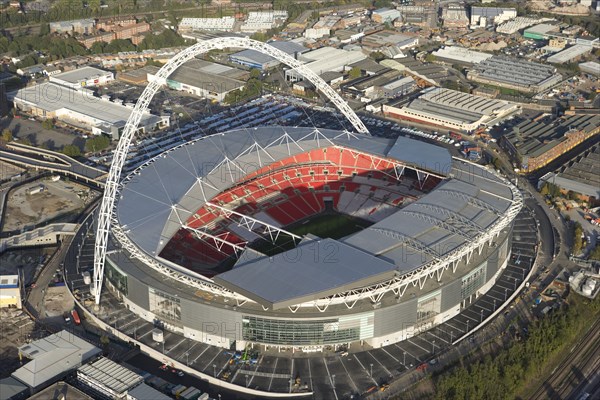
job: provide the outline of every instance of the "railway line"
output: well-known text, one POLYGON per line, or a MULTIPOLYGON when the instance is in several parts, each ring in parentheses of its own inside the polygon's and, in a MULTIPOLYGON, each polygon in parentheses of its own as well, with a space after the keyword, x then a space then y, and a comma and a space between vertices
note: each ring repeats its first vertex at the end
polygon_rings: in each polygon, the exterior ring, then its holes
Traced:
MULTIPOLYGON (((531 397, 531 399, 550 400, 577 399, 589 380, 600 367, 600 320, 596 320, 581 339, 575 344, 564 360, 538 388, 531 397)), ((600 385, 596 385, 597 390, 600 385)))

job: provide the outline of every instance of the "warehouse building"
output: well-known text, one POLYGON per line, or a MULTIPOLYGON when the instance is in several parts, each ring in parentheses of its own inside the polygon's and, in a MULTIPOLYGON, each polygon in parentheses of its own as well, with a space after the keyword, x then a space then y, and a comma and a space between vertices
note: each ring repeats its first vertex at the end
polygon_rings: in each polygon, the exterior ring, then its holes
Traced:
POLYGON ((430 63, 424 63, 411 57, 406 57, 392 60, 382 60, 381 65, 389 68, 393 68, 413 77, 419 83, 428 86, 432 85, 439 86, 444 81, 450 78, 448 71, 442 66, 430 63))
POLYGON ((469 20, 466 9, 463 5, 459 4, 449 4, 443 8, 442 14, 443 26, 447 28, 467 28, 469 24, 469 20))
POLYGON ((579 198, 594 205, 600 201, 600 143, 597 143, 590 148, 586 148, 583 153, 574 158, 569 162, 560 167, 557 171, 548 173, 541 178, 539 182, 548 182, 557 186, 565 193, 571 191, 578 194, 579 198))
POLYGON ((562 80, 562 76, 557 72, 555 67, 550 66, 518 59, 514 59, 502 56, 494 56, 475 65, 473 70, 468 72, 467 78, 473 81, 486 84, 512 89, 528 93, 536 93, 544 90, 558 83, 562 80))
POLYGON ((525 38, 537 40, 543 40, 547 39, 549 34, 555 34, 559 32, 560 26, 546 23, 543 23, 533 26, 530 28, 524 30, 523 35, 525 38))
POLYGON ((395 9, 385 8, 381 8, 373 11, 371 17, 374 22, 382 24, 388 23, 392 23, 396 19, 401 17, 401 13, 395 9))
POLYGON ((579 64, 579 67, 581 71, 592 75, 599 76, 600 76, 600 63, 592 61, 591 61, 579 64))
MULTIPOLYGON (((279 61, 272 57, 252 49, 247 49, 230 55, 229 60, 234 63, 240 64, 252 68, 256 68, 262 70, 273 68, 281 64, 279 61)), ((274 41, 269 43, 270 45, 280 50, 289 55, 294 56, 297 54, 301 54, 309 50, 307 48, 298 43, 290 41, 274 41)))
MULTIPOLYGON (((45 119, 51 118, 76 127, 90 131, 94 134, 106 134, 117 140, 124 129, 127 120, 133 111, 133 104, 123 105, 119 99, 110 100, 110 96, 95 97, 92 91, 82 88, 78 90, 60 85, 54 82, 46 82, 27 87, 14 92, 10 95, 16 109, 25 113, 45 119)), ((169 126, 169 117, 145 113, 140 122, 138 132, 143 133, 165 128, 169 126)))
POLYGON ((523 172, 530 172, 538 169, 600 132, 600 115, 583 114, 570 116, 564 119, 556 126, 555 119, 535 120, 526 120, 515 126, 512 131, 502 137, 501 143, 511 156, 519 162, 520 168, 523 172))
POLYGON ((484 27, 498 25, 517 17, 517 13, 516 9, 512 8, 481 7, 480 7, 472 6, 471 9, 470 25, 473 27, 484 27))
POLYGON ((62 331, 28 343, 18 348, 19 354, 23 357, 31 360, 10 375, 29 387, 31 393, 35 393, 52 383, 63 378, 73 370, 100 353, 100 349, 66 330, 62 331))
POLYGON ((125 400, 129 391, 141 384, 144 380, 142 376, 120 365, 109 359, 102 357, 90 363, 83 365, 77 369, 77 381, 90 389, 104 398, 108 398, 118 400, 125 400))
POLYGON ((431 53, 436 57, 437 60, 450 64, 471 65, 480 63, 494 56, 491 54, 480 52, 457 46, 445 46, 431 53))
MULTIPOLYGON (((299 61, 305 62, 307 67, 315 73, 319 75, 329 71, 342 72, 350 65, 368 57, 360 51, 350 51, 328 47, 323 47, 297 56, 299 61)), ((302 75, 292 68, 285 71, 285 77, 286 81, 295 82, 304 79, 302 75)))
POLYGON ((270 29, 278 27, 284 24, 288 17, 288 12, 285 10, 274 10, 270 11, 255 11, 249 12, 245 22, 241 25, 240 29, 242 33, 264 32, 270 29))
MULTIPOLYGON (((245 72, 225 65, 213 63, 198 59, 194 59, 184 64, 171 74, 167 79, 160 83, 174 90, 183 91, 204 98, 220 102, 224 100, 225 96, 230 92, 243 88, 245 83, 242 79, 248 75, 245 72)), ((148 73, 148 81, 155 80, 155 74, 148 73)))
POLYGON ((594 47, 590 46, 581 44, 576 44, 557 53, 547 58, 548 63, 558 64, 562 64, 567 63, 578 60, 581 57, 592 52, 593 48, 594 47))
POLYGON ((61 73, 50 76, 49 81, 65 87, 71 88, 76 90, 83 87, 93 87, 106 85, 114 80, 114 75, 112 72, 92 67, 85 67, 61 73))
MULTIPOLYGON (((514 19, 500 24, 496 28, 496 32, 500 33, 509 34, 513 34, 519 31, 537 24, 546 19, 542 18, 542 19, 526 17, 518 17, 514 19)), ((526 30, 524 36, 527 37, 526 34, 527 30, 526 30)))
POLYGON ((482 97, 443 88, 431 88, 426 90, 416 99, 405 105, 400 106, 390 105, 383 105, 384 115, 394 118, 443 127, 448 129, 471 133, 481 127, 491 126, 514 114, 520 113, 520 106, 509 102, 482 97))
POLYGON ((388 46, 395 46, 401 49, 411 48, 418 44, 418 37, 409 36, 397 33, 398 32, 385 30, 364 36, 361 41, 361 44, 365 47, 374 50, 388 46))
POLYGON ((388 69, 375 75, 365 76, 354 79, 341 86, 341 91, 346 95, 359 99, 363 98, 372 100, 381 96, 381 87, 393 81, 395 81, 402 75, 399 71, 392 69, 388 69))
POLYGON ((71 34, 75 33, 84 35, 92 33, 94 29, 95 23, 95 19, 81 19, 77 20, 49 22, 50 33, 66 33, 71 34))
POLYGON ((20 283, 18 275, 0 275, 0 308, 11 307, 15 307, 18 309, 22 308, 21 294, 21 290, 20 283))

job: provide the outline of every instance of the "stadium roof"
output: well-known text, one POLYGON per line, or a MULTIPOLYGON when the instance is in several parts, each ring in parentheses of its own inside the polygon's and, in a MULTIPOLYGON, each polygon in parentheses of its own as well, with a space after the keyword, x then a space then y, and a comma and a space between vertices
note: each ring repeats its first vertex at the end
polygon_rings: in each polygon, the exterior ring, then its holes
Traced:
POLYGON ((396 275, 402 275, 433 262, 442 260, 454 251, 471 243, 492 227, 513 204, 513 192, 499 177, 480 166, 452 159, 445 148, 406 138, 392 139, 350 135, 339 131, 311 128, 264 127, 247 130, 237 130, 204 138, 177 148, 156 158, 151 165, 135 172, 126 179, 117 208, 119 222, 131 240, 146 253, 156 256, 187 219, 208 200, 269 163, 263 160, 277 160, 314 149, 334 145, 396 160, 403 165, 450 178, 426 195, 414 192, 418 199, 372 226, 339 241, 307 236, 295 249, 270 257, 255 254, 240 259, 234 268, 213 278, 215 282, 264 306, 274 309, 290 306, 350 289, 385 281, 396 275), (319 248, 319 258, 315 259, 315 246, 319 248))
POLYGON ((216 282, 259 303, 276 309, 323 297, 354 288, 390 279, 395 275, 395 265, 341 242, 331 239, 318 239, 312 240, 305 240, 293 250, 269 257, 267 256, 249 261, 215 277, 216 282))
MULTIPOLYGON (((174 149, 155 158, 151 167, 135 173, 121 191, 121 197, 118 203, 117 214, 120 223, 134 242, 150 255, 157 255, 181 226, 206 202, 244 177, 260 168, 262 163, 270 159, 277 160, 317 148, 338 145, 384 157, 395 157, 389 153, 395 143, 394 139, 376 138, 362 135, 354 136, 335 130, 308 128, 264 127, 260 128, 234 130, 224 134, 213 135, 174 149)), ((420 167, 431 164, 425 161, 428 151, 436 152, 435 146, 422 143, 423 159, 414 158, 404 164, 410 167, 420 167)), ((439 174, 441 170, 437 169, 429 172, 439 174)))

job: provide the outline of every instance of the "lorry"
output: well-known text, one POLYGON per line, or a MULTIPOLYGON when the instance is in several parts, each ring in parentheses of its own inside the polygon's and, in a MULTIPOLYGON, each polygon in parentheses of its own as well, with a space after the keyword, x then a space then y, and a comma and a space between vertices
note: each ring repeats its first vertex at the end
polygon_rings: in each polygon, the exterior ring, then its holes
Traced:
POLYGON ((455 132, 450 132, 449 134, 452 139, 458 140, 462 140, 462 136, 459 134, 455 132))

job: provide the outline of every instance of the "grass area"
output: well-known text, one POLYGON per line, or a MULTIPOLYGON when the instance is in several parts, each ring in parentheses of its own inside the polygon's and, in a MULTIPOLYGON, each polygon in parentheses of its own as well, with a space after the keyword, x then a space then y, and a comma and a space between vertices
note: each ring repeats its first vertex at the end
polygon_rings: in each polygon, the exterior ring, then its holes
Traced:
MULTIPOLYGON (((371 225, 373 223, 347 215, 334 212, 327 212, 303 220, 286 227, 284 229, 299 236, 303 236, 309 233, 322 238, 327 238, 338 239, 363 229, 371 225)), ((274 255, 294 248, 295 244, 290 236, 281 234, 274 245, 267 241, 255 242, 251 247, 256 250, 268 255, 274 255)))

